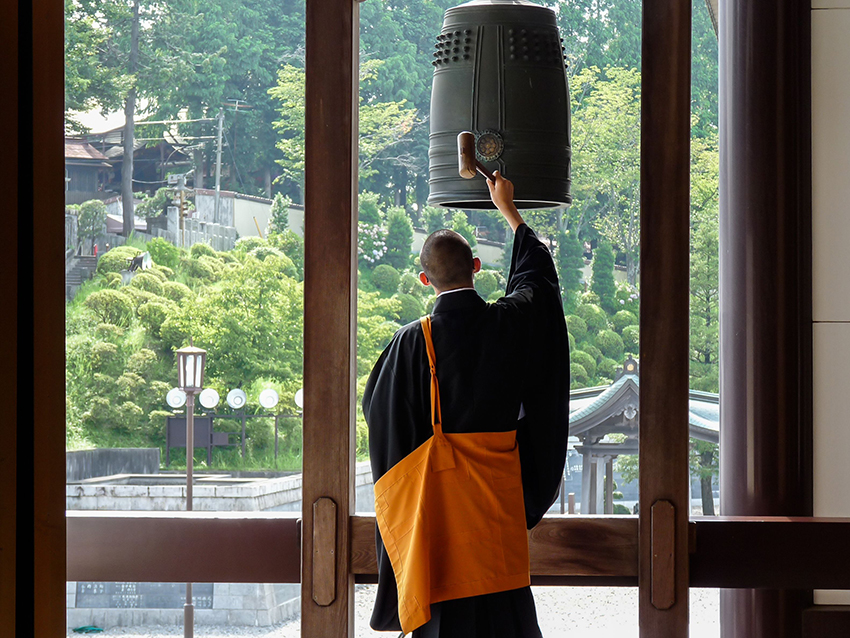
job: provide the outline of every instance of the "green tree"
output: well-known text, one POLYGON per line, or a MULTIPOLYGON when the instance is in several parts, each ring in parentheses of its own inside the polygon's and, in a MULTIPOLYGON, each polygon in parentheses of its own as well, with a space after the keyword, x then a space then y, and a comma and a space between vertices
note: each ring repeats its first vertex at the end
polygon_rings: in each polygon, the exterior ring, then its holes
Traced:
POLYGON ((77 214, 78 222, 78 234, 81 239, 90 239, 90 246, 92 249, 94 240, 105 232, 106 224, 107 210, 105 204, 99 200, 90 200, 80 204, 77 214))
MULTIPOLYGON (((283 156, 278 162, 282 168, 284 176, 303 186, 304 156, 304 69, 286 63, 279 71, 277 84, 268 91, 278 104, 279 118, 273 123, 279 135, 278 148, 283 156)), ((362 177, 367 177, 374 172, 371 167, 380 153, 397 143, 412 126, 416 112, 401 101, 364 103, 361 96, 360 121, 359 172, 362 177)), ((361 65, 360 74, 361 82, 377 77, 381 66, 380 61, 374 60, 361 65)))
POLYGON ((594 253, 592 264, 592 276, 590 290, 598 296, 601 308, 610 315, 617 311, 616 289, 613 272, 614 268, 614 255, 611 245, 604 241, 600 241, 594 253))
POLYGON ((267 233, 282 233, 288 230, 289 220, 289 209, 291 205, 291 201, 288 197, 284 197, 281 193, 277 193, 274 198, 271 206, 270 217, 267 233))
POLYGON ((449 227, 450 229, 456 232, 466 239, 470 246, 473 247, 477 245, 477 240, 475 236, 475 228, 469 223, 467 215, 462 211, 457 211, 452 215, 449 227))
POLYGON ((411 249, 413 238, 413 227, 410 219, 402 207, 391 207, 387 214, 387 253, 385 257, 386 262, 397 269, 402 270, 408 267, 411 262, 411 249))
POLYGON ((555 259, 558 270, 559 283, 561 288, 562 300, 565 313, 572 313, 578 305, 578 295, 582 290, 582 270, 584 266, 583 249, 575 233, 564 231, 559 231, 555 259))

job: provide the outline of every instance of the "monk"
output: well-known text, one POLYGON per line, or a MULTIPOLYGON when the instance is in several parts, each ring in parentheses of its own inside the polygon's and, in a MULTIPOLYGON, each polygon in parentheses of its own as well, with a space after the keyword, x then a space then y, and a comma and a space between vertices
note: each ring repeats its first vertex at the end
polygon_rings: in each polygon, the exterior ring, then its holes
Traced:
POLYGON ((566 455, 569 414, 569 347, 556 270, 550 252, 525 223, 513 202, 513 184, 497 172, 488 184, 492 200, 515 234, 506 296, 489 304, 473 289, 474 274, 482 268, 467 242, 455 232, 441 229, 428 237, 422 249, 420 281, 437 295, 431 316, 400 328, 375 364, 364 391, 363 410, 368 427, 372 473, 375 480, 379 585, 370 625, 377 630, 412 632, 415 638, 531 638, 541 637, 528 572, 526 531, 538 523, 557 497, 566 455))

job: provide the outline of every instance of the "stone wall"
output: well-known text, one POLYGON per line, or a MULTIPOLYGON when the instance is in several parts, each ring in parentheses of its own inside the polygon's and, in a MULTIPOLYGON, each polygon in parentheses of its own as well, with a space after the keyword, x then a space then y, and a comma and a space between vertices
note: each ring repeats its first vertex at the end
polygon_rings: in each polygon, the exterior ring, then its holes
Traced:
POLYGON ((159 472, 160 464, 160 448, 109 448, 103 449, 82 450, 66 452, 66 481, 70 482, 117 474, 155 474, 159 472))

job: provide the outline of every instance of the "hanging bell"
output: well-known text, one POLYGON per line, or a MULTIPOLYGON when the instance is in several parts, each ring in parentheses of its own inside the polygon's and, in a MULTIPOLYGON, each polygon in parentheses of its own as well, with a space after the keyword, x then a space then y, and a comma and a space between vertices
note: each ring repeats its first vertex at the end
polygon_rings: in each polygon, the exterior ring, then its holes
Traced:
POLYGON ((523 209, 566 207, 571 201, 570 190, 570 105, 564 53, 553 10, 522 0, 475 0, 446 10, 441 33, 436 37, 430 120, 429 176, 430 193, 428 204, 461 209, 494 209, 484 177, 463 178, 458 174, 458 135, 467 130, 475 136, 475 156, 488 171, 498 171, 514 183, 516 207, 523 209))

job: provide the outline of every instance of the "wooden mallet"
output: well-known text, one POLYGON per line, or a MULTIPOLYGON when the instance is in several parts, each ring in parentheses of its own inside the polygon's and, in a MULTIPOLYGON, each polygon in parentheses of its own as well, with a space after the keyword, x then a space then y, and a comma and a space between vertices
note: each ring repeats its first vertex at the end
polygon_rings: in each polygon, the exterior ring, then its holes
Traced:
POLYGON ((495 183, 495 179, 492 173, 488 171, 476 157, 475 152, 475 142, 474 133, 467 131, 463 131, 457 136, 458 150, 458 165, 459 175, 466 179, 472 179, 478 171, 486 178, 495 183))

